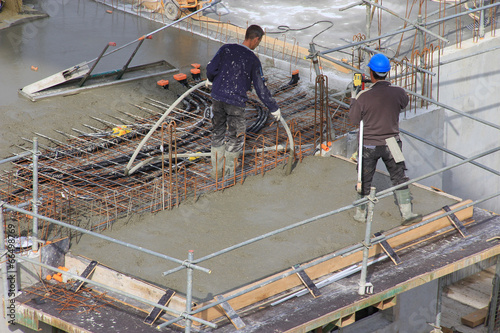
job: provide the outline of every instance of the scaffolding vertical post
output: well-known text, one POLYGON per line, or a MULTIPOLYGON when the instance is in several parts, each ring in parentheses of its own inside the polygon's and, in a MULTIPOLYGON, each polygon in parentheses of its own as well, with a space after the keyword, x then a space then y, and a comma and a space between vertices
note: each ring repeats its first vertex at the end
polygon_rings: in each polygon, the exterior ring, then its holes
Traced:
MULTIPOLYGON (((485 13, 484 9, 480 11, 479 20, 479 37, 480 39, 484 38, 485 34, 485 28, 484 24, 485 18, 485 13)), ((483 7, 484 5, 484 0, 480 0, 480 5, 478 6, 483 7)))
POLYGON ((441 326, 442 305, 442 299, 443 283, 443 279, 439 277, 438 281, 437 294, 436 311, 436 315, 435 326, 438 328, 442 327, 441 326))
POLYGON ((371 226, 373 218, 373 212, 376 199, 375 192, 376 194, 376 188, 371 186, 369 196, 367 216, 366 222, 365 237, 363 244, 364 245, 362 262, 361 275, 359 285, 358 294, 361 295, 369 294, 373 293, 373 284, 366 282, 367 272, 367 266, 368 262, 369 250, 371 246, 371 226))
POLYGON ((32 248, 33 252, 38 251, 38 219, 35 214, 38 214, 38 154, 38 141, 37 137, 34 137, 33 142, 33 191, 32 206, 32 210, 34 214, 33 219, 32 244, 32 248))
MULTIPOLYGON (((193 254, 193 250, 189 250, 188 255, 187 277, 187 281, 186 302, 186 315, 190 315, 191 311, 192 295, 193 270, 190 265, 193 261, 194 256, 193 254)), ((188 318, 186 318, 185 333, 190 333, 191 331, 191 323, 192 321, 188 318)))
POLYGON ((312 43, 309 44, 310 46, 309 50, 310 54, 309 56, 311 57, 316 76, 321 75, 321 71, 320 69, 319 62, 317 54, 318 54, 315 48, 314 43, 310 42, 312 43))
POLYGON ((491 296, 489 307, 488 322, 488 333, 492 333, 496 331, 498 311, 498 305, 500 290, 500 255, 497 255, 496 260, 496 268, 494 277, 492 283, 493 286, 491 296))
MULTIPOLYGON (((419 60, 419 64, 420 68, 425 68, 424 60, 424 56, 425 40, 423 31, 421 29, 417 29, 417 31, 419 42, 419 53, 420 55, 419 60)), ((425 79, 425 73, 422 71, 420 74, 420 78, 422 89, 422 95, 425 96, 427 95, 425 89, 426 88, 424 83, 425 79)), ((419 14, 417 20, 419 26, 423 26, 423 22, 422 15, 419 14)), ((416 86, 415 89, 419 89, 416 86)), ((423 105, 423 100, 422 103, 423 105)))

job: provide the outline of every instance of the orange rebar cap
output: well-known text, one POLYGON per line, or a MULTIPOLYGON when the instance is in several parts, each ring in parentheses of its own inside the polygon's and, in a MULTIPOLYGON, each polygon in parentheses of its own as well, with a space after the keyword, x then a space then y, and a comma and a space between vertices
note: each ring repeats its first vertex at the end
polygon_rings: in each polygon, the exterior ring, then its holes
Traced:
POLYGON ((198 69, 202 66, 201 65, 197 63, 194 63, 190 65, 192 66, 196 69, 198 69))
POLYGON ((194 68, 190 70, 192 74, 200 74, 201 70, 200 72, 200 69, 196 68, 194 68))
POLYGON ((180 74, 177 74, 173 76, 175 80, 179 81, 187 79, 187 75, 183 73, 178 73, 180 74))
POLYGON ((161 80, 157 81, 157 84, 162 87, 164 87, 168 85, 169 85, 169 80, 161 80))

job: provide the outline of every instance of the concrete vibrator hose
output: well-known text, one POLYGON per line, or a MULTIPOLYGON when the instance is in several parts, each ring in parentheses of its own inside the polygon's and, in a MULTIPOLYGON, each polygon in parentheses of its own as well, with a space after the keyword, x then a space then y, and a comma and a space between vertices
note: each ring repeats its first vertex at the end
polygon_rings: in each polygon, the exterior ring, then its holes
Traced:
MULTIPOLYGON (((124 175, 127 176, 131 174, 137 170, 137 167, 131 168, 133 163, 138 155, 140 151, 145 144, 149 139, 154 131, 158 128, 165 119, 177 105, 185 99, 190 93, 199 88, 205 85, 204 80, 191 87, 178 98, 167 110, 162 116, 154 125, 147 134, 142 140, 134 152, 124 170, 124 175)), ((290 152, 286 171, 286 175, 290 174, 292 169, 294 157, 294 143, 292 134, 287 124, 283 117, 281 117, 280 121, 284 128, 287 133, 290 144, 290 152)), ((141 167, 143 165, 140 163, 141 167)))
POLYGON ((192 87, 182 94, 167 110, 154 125, 147 134, 142 140, 134 152, 130 160, 126 166, 124 170, 124 175, 127 176, 129 175, 129 171, 135 159, 144 145, 149 139, 153 133, 161 124, 165 119, 178 104, 193 91, 205 85, 205 81, 202 81, 192 87))

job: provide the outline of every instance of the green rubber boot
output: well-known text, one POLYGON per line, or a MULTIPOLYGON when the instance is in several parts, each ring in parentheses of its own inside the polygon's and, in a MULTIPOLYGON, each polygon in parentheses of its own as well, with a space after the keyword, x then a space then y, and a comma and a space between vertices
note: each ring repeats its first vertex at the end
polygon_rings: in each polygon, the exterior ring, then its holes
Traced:
POLYGON ((227 179, 227 177, 231 177, 235 174, 235 169, 238 165, 237 161, 239 157, 240 153, 241 152, 230 152, 226 151, 225 154, 225 170, 224 175, 227 179))
POLYGON ((416 214, 412 212, 412 201, 411 194, 409 189, 405 189, 403 190, 398 190, 394 191, 397 203, 399 207, 401 213, 402 219, 402 225, 404 226, 419 222, 423 219, 421 214, 416 214))
POLYGON ((223 146, 215 147, 211 147, 211 162, 212 166, 211 173, 211 177, 214 179, 218 178, 222 178, 223 174, 224 160, 225 149, 225 145, 221 145, 223 146))
MULTIPOLYGON (((363 204, 356 207, 354 216, 352 217, 358 222, 365 223, 366 221, 367 208, 367 204, 363 204)), ((356 199, 358 200, 365 197, 358 193, 357 192, 357 197, 356 199)))

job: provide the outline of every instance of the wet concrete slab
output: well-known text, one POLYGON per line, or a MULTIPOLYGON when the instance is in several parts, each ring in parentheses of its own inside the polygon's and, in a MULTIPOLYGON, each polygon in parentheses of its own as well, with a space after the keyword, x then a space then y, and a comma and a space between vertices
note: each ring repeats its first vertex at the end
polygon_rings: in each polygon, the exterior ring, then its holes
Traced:
MULTIPOLYGON (((202 196, 194 202, 186 202, 170 211, 163 211, 153 215, 145 214, 121 220, 103 234, 183 260, 192 249, 196 259, 264 234, 351 204, 355 198, 355 164, 335 157, 308 157, 294 169, 291 175, 285 176, 283 168, 279 167, 265 174, 247 178, 244 183, 225 190, 202 196)), ((353 209, 284 232, 206 261, 199 264, 212 270, 211 275, 195 271, 193 296, 199 301, 211 299, 215 295, 233 290, 288 268, 360 242, 364 239, 365 225, 352 220, 353 209)), ((87 236, 72 240, 71 253, 94 259, 117 270, 175 290, 185 294, 185 271, 163 276, 164 272, 178 265, 87 236)), ((451 197, 429 190, 412 186, 415 210, 425 215, 457 202, 451 197)), ((375 209, 373 232, 390 230, 400 225, 400 214, 392 196, 380 200, 375 209)), ((378 173, 374 184, 378 191, 391 186, 387 176, 378 173)))

